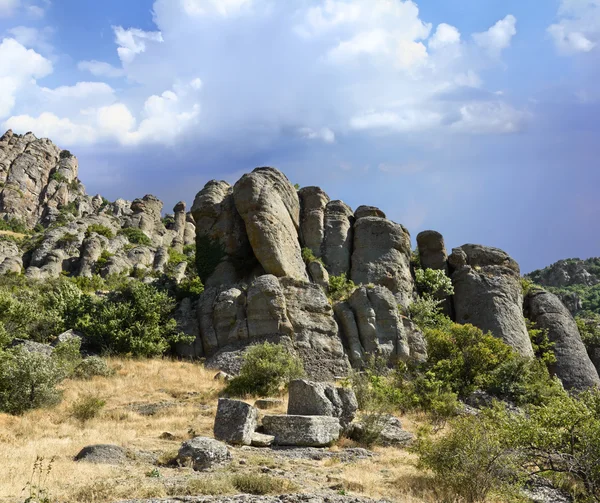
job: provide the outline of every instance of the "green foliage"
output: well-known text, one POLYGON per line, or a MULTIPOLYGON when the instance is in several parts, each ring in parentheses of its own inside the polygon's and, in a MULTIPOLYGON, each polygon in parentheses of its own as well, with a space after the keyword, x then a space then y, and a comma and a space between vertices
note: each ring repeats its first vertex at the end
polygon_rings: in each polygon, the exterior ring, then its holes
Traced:
POLYGON ((204 286, 200 277, 197 276, 192 278, 184 278, 177 287, 177 293, 176 295, 178 300, 188 297, 195 299, 199 297, 204 290, 204 286))
POLYGON ((108 265, 109 261, 114 255, 107 250, 103 250, 95 265, 95 272, 98 273, 105 267, 108 265))
POLYGON ((69 203, 64 205, 63 205, 59 208, 59 212, 64 216, 68 215, 77 216, 78 214, 78 207, 76 202, 74 201, 73 201, 69 203))
POLYGON ((180 342, 190 342, 188 337, 183 336, 176 328, 176 321, 170 317, 176 302, 165 293, 150 285, 132 281, 102 297, 85 296, 85 300, 80 307, 74 328, 85 334, 93 345, 105 352, 131 355, 138 357, 149 357, 163 354, 171 345, 180 342))
POLYGON ((86 380, 92 379, 94 377, 111 377, 116 372, 107 364, 105 360, 99 357, 93 356, 82 360, 75 368, 73 372, 72 377, 79 379, 86 380))
POLYGON ((105 286, 105 282, 103 278, 96 274, 90 277, 78 276, 70 277, 69 280, 79 288, 82 292, 87 293, 95 292, 104 288, 105 286))
POLYGON ((71 408, 71 416, 73 417, 82 423, 84 423, 98 416, 99 414, 106 404, 106 402, 95 395, 85 395, 74 402, 71 408))
POLYGON ((53 457, 48 460, 41 456, 37 456, 33 466, 30 478, 23 490, 23 492, 28 494, 28 496, 24 501, 24 503, 52 503, 52 499, 49 494, 47 487, 47 481, 52 470, 55 457, 53 457))
POLYGON ((338 276, 330 276, 329 281, 329 287, 328 296, 331 302, 336 302, 346 300, 352 293, 357 287, 353 281, 348 279, 345 273, 338 276))
POLYGON ((168 229, 171 229, 173 226, 175 222, 174 216, 170 214, 162 218, 162 222, 164 226, 168 229))
POLYGON ((226 255, 224 248, 219 242, 212 240, 205 236, 197 236, 196 243, 196 252, 195 256, 197 272, 202 281, 206 282, 219 264, 226 255))
POLYGON ((50 181, 55 181, 59 183, 62 183, 67 181, 67 178, 63 175, 57 171, 55 171, 49 176, 50 181))
POLYGON ((410 262, 414 269, 422 269, 418 247, 411 253, 411 255, 410 262))
POLYGON ((596 314, 593 314, 585 317, 577 317, 576 320, 577 326, 582 339, 590 355, 594 349, 600 348, 600 315, 596 314))
POLYGON ((168 253, 169 259, 168 264, 171 265, 175 266, 179 264, 184 262, 188 263, 188 256, 183 253, 180 252, 174 248, 170 248, 168 249, 168 253))
POLYGON ((499 418, 493 415, 481 414, 477 417, 469 416, 459 417, 452 421, 449 433, 440 437, 432 437, 427 430, 422 430, 413 450, 419 455, 418 468, 432 470, 440 488, 449 495, 444 500, 453 501, 452 496, 457 496, 467 503, 485 502, 489 494, 503 495, 514 494, 522 475, 521 466, 523 459, 519 452, 511 450, 509 440, 499 418))
POLYGON ((44 226, 40 223, 39 223, 37 224, 36 224, 33 230, 36 233, 41 233, 45 231, 45 230, 44 226))
POLYGON ((535 357, 543 362, 547 366, 556 363, 556 357, 553 350, 555 344, 549 341, 548 330, 537 328, 536 324, 525 318, 527 330, 534 350, 535 357))
POLYGON ((139 245, 150 246, 151 242, 150 238, 141 230, 136 228, 124 228, 119 231, 119 235, 124 235, 128 239, 130 243, 139 245))
POLYGON ((103 225, 99 224, 92 224, 87 227, 86 233, 86 237, 89 237, 93 233, 106 237, 108 239, 113 239, 114 235, 111 229, 103 225))
POLYGON ((30 230, 22 220, 15 218, 11 218, 8 220, 0 220, 0 231, 9 231, 22 234, 26 234, 30 232, 30 230))
POLYGON ((63 370, 66 376, 70 377, 82 361, 80 352, 81 346, 81 342, 78 338, 74 338, 57 344, 53 352, 52 357, 63 370))
POLYGON ((68 150, 62 150, 59 155, 60 159, 64 159, 73 157, 72 153, 68 150))
POLYGON ((64 370, 56 359, 41 353, 29 352, 21 347, 8 350, 0 351, 0 411, 12 414, 21 414, 30 409, 53 405, 59 402, 61 395, 56 386, 65 378, 66 374, 64 370))
POLYGON ((67 248, 73 245, 78 242, 79 238, 77 234, 73 233, 66 232, 66 233, 62 235, 60 239, 56 242, 60 247, 67 248))
POLYGON ((307 264, 308 264, 313 261, 316 261, 317 259, 313 252, 310 248, 302 248, 301 253, 303 261, 307 264))
POLYGON ((270 396, 279 393, 291 380, 303 377, 305 375, 301 359, 291 354, 288 349, 281 345, 266 342, 249 347, 244 356, 244 360, 239 374, 229 382, 225 392, 230 395, 237 396, 251 395, 270 396))
POLYGON ((300 186, 297 182, 296 184, 295 182, 294 187, 297 191, 300 190, 301 187, 300 186))
POLYGON ((451 279, 447 276, 443 270, 436 270, 427 268, 429 269, 415 269, 415 280, 420 296, 422 297, 439 299, 453 294, 454 290, 451 279))
POLYGON ((421 330, 436 328, 443 328, 448 326, 452 321, 444 314, 439 300, 429 297, 418 297, 408 308, 408 314, 411 318, 421 330))
POLYGON ((522 289, 522 293, 524 297, 525 296, 535 287, 535 283, 530 279, 526 277, 522 277, 520 280, 522 289))
POLYGON ((409 315, 421 329, 432 328, 442 328, 448 325, 449 319, 443 314, 442 305, 446 297, 452 295, 454 291, 451 280, 442 270, 424 269, 417 268, 415 271, 415 280, 419 293, 419 297, 409 306, 408 311, 409 315))

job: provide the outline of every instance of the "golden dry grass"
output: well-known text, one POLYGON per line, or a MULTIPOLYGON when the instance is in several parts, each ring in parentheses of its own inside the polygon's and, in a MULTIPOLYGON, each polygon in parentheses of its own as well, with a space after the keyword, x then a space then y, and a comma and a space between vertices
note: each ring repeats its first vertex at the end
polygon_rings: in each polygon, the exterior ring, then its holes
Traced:
POLYGON ((143 490, 133 492, 141 496, 159 496, 163 489, 145 476, 146 467, 136 465, 116 467, 73 462, 73 458, 83 446, 94 444, 115 444, 134 449, 163 451, 176 450, 180 441, 160 440, 160 435, 167 431, 179 439, 190 438, 190 429, 197 434, 212 436, 215 400, 223 384, 213 380, 214 372, 208 372, 198 365, 160 360, 137 361, 129 360, 111 360, 110 365, 118 370, 115 376, 108 378, 95 378, 90 381, 67 381, 64 385, 64 401, 55 408, 32 411, 18 418, 0 413, 0 501, 24 501, 23 490, 30 478, 35 460, 39 455, 47 460, 55 458, 47 483, 48 491, 56 501, 111 501, 120 497, 130 496, 132 487, 143 486, 143 490), (70 408, 76 399, 93 393, 107 402, 99 416, 83 424, 71 417, 70 408), (126 408, 130 403, 154 403, 159 402, 176 402, 176 406, 160 412, 154 416, 142 416, 126 408), (145 482, 139 485, 140 478, 145 482))
MULTIPOLYGON (((235 460, 229 467, 207 474, 192 473, 189 469, 168 466, 182 441, 196 435, 211 436, 218 395, 225 383, 213 380, 215 371, 206 371, 201 365, 167 360, 138 360, 113 359, 108 362, 118 372, 112 377, 85 381, 69 380, 64 383, 64 400, 55 408, 32 411, 20 417, 0 414, 0 503, 23 502, 29 493, 23 490, 29 481, 36 458, 43 457, 46 463, 54 457, 52 469, 44 485, 54 503, 107 503, 122 499, 205 494, 231 494, 239 491, 235 485, 236 478, 262 474, 265 469, 283 473, 290 482, 289 488, 303 492, 313 492, 332 489, 351 494, 408 503, 433 503, 437 501, 431 479, 417 470, 412 456, 402 449, 377 448, 375 458, 346 463, 337 460, 281 459, 270 451, 248 452, 238 448, 231 449, 235 460), (102 443, 115 444, 138 451, 153 452, 163 462, 158 468, 140 459, 118 466, 74 462, 73 458, 83 446, 102 443), (83 424, 72 417, 72 406, 78 399, 92 394, 107 402, 99 416, 83 424), (143 416, 130 409, 131 404, 154 404, 163 402, 175 403, 173 407, 163 409, 153 416, 143 416), (173 435, 169 441, 160 438, 165 431, 173 435)), ((419 417, 402 417, 406 429, 413 431, 418 427, 419 417)), ((269 414, 285 413, 288 405, 285 399, 280 407, 262 412, 269 414)), ((355 446, 348 440, 339 443, 333 450, 355 446)), ((254 398, 245 398, 250 404, 254 398)))
POLYGON ((0 235, 7 235, 19 238, 24 238, 28 236, 25 234, 15 232, 6 230, 2 230, 4 231, 0 231, 0 235))

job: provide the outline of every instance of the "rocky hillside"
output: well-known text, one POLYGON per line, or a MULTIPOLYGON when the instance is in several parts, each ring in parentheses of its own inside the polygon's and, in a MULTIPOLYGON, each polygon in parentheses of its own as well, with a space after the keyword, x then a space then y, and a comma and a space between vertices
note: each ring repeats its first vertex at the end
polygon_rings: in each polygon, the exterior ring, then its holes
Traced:
POLYGON ((579 313, 583 315, 591 313, 600 314, 600 258, 591 258, 584 260, 573 258, 559 261, 543 269, 534 271, 525 276, 533 282, 546 288, 559 296, 564 303, 574 315, 579 313))
POLYGON ((413 258, 411 235, 405 227, 388 219, 381 209, 364 205, 354 210, 340 200, 333 200, 317 186, 296 190, 284 174, 273 168, 258 168, 242 177, 233 187, 222 181, 209 181, 197 195, 189 214, 183 202, 176 204, 173 215, 162 218, 163 203, 150 194, 133 201, 108 201, 99 196, 88 196, 77 177, 78 161, 72 154, 30 133, 20 136, 8 131, 0 141, 0 166, 4 184, 0 197, 0 214, 7 229, 31 232, 25 240, 6 236, 0 242, 0 273, 14 273, 42 279, 62 276, 129 276, 152 284, 166 274, 177 282, 184 279, 189 262, 182 251, 195 251, 195 268, 206 288, 199 298, 183 298, 176 314, 180 329, 196 342, 176 347, 180 356, 206 358, 208 364, 234 373, 239 367, 241 355, 250 342, 267 340, 285 344, 302 359, 310 377, 326 380, 347 374, 352 367, 359 368, 374 354, 390 363, 424 361, 428 355, 423 335, 407 315, 418 294, 414 271, 419 268, 438 270, 451 281, 455 293, 444 301, 445 311, 459 324, 472 324, 504 341, 524 357, 534 355, 524 316, 548 331, 557 359, 552 369, 566 387, 580 389, 600 384, 598 373, 589 358, 571 314, 552 293, 535 289, 523 296, 519 265, 502 250, 468 243, 447 253, 442 235, 430 230, 417 235, 418 253, 413 258))

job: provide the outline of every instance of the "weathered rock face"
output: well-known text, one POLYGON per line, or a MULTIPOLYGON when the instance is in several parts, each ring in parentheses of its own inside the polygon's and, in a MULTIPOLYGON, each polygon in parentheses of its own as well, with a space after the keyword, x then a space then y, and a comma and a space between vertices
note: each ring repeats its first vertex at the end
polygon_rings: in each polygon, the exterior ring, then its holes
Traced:
POLYGON ((552 287, 563 287, 577 285, 591 286, 600 283, 600 278, 590 272, 592 266, 597 259, 582 260, 576 259, 571 259, 567 260, 561 260, 544 269, 532 272, 526 276, 530 278, 538 285, 552 287))
POLYGON ((341 201, 332 201, 327 204, 325 209, 324 232, 324 238, 321 248, 321 255, 326 266, 330 274, 336 276, 343 274, 349 274, 350 270, 353 245, 353 232, 354 216, 351 208, 341 201))
POLYGON ((257 168, 252 173, 244 175, 235 185, 233 194, 236 208, 244 221, 248 237, 255 255, 265 271, 278 277, 290 277, 301 280, 308 280, 299 242, 298 232, 300 221, 300 207, 297 191, 282 173, 272 168, 257 168))
POLYGON ((321 248, 325 235, 325 213, 327 205, 330 200, 329 196, 319 187, 304 187, 298 191, 300 202, 301 211, 300 218, 300 239, 304 247, 308 248, 313 252, 316 257, 320 257, 322 252, 321 248))
POLYGON ((347 302, 336 303, 335 309, 349 353, 350 360, 354 366, 360 367, 366 355, 374 355, 385 358, 391 363, 399 360, 404 361, 409 360, 411 351, 401 318, 398 311, 396 299, 387 288, 379 286, 372 287, 361 287, 355 290, 347 302))
POLYGON ((443 237, 439 232, 429 230, 431 231, 423 231, 417 235, 417 243, 421 267, 424 269, 430 268, 436 270, 442 270, 448 273, 448 258, 443 237))
POLYGON ((227 182, 214 180, 207 183, 203 189, 197 194, 191 210, 195 225, 197 249, 201 252, 197 255, 199 275, 205 283, 210 286, 224 284, 234 285, 243 276, 242 265, 254 257, 246 232, 244 223, 235 206, 233 195, 233 189, 227 182))
POLYGON ((289 385, 289 397, 287 414, 291 415, 314 416, 328 416, 338 418, 342 427, 346 427, 354 418, 358 409, 358 403, 354 392, 348 388, 337 388, 330 384, 318 382, 313 382, 303 379, 292 381, 289 385))
POLYGON ((381 217, 366 216, 357 219, 354 228, 354 234, 351 273, 350 277, 356 284, 374 284, 384 286, 390 290, 396 296, 397 302, 406 307, 412 303, 414 284, 410 268, 410 260, 411 250, 409 233, 404 227, 381 217))
POLYGON ((553 349, 557 362, 550 367, 551 372, 561 380, 566 389, 582 390, 596 386, 600 386, 600 378, 597 371, 589 357, 582 341, 574 319, 564 305, 555 295, 540 289, 534 289, 525 297, 525 315, 539 327, 548 331, 549 340, 554 343, 553 349))
POLYGON ((322 447, 329 446, 339 438, 341 428, 339 420, 335 417, 319 416, 283 415, 268 415, 263 418, 263 427, 266 434, 274 436, 274 444, 279 445, 314 447, 322 447))
POLYGON ((533 357, 533 351, 523 316, 522 305, 523 298, 518 264, 501 250, 477 245, 464 245, 454 250, 449 258, 454 289, 453 304, 457 323, 474 324, 485 332, 489 331, 495 336, 501 339, 523 355, 533 357))
POLYGON ((252 441, 252 437, 257 425, 258 410, 243 401, 220 398, 219 401, 214 426, 214 434, 216 439, 224 441, 231 444, 240 445, 250 445, 252 441))
POLYGON ((183 443, 178 453, 178 460, 183 464, 190 462, 195 471, 203 471, 226 464, 230 463, 232 459, 231 454, 224 443, 218 441, 213 439, 202 437, 196 437, 183 443))

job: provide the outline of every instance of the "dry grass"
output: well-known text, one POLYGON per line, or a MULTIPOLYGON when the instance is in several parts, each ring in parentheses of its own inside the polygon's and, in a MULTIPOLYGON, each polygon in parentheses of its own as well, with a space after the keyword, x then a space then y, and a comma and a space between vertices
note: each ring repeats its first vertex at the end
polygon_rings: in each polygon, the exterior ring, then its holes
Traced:
POLYGON ((22 239, 28 237, 28 235, 7 230, 2 230, 4 231, 0 231, 0 235, 6 235, 11 236, 22 239))
MULTIPOLYGON (((218 395, 225 383, 213 379, 215 372, 206 371, 200 365, 166 360, 136 360, 114 359, 108 362, 116 371, 115 376, 84 381, 65 381, 63 402, 55 408, 33 411, 19 417, 0 414, 0 503, 22 503, 30 493, 22 492, 30 478, 36 458, 55 459, 45 486, 52 502, 71 503, 107 503, 124 499, 207 494, 233 494, 245 489, 260 492, 314 492, 331 489, 357 495, 410 503, 433 503, 437 501, 431 478, 415 469, 413 456, 401 449, 378 448, 376 457, 349 463, 334 459, 319 461, 304 459, 281 459, 269 450, 255 452, 233 449, 234 461, 230 466, 214 473, 196 473, 171 463, 182 441, 196 435, 211 436, 218 395), (155 453, 156 467, 141 458, 119 466, 73 462, 73 458, 83 446, 100 443, 115 444, 134 450, 155 453), (107 403, 97 415, 83 423, 72 416, 74 402, 93 395, 107 403), (143 416, 131 409, 131 404, 153 404, 170 403, 174 406, 161 409, 153 416, 143 416), (170 432, 168 438, 160 438, 164 432, 170 432)), ((401 418, 407 430, 415 431, 421 419, 413 416, 401 418)), ((288 405, 285 399, 280 407, 262 412, 269 414, 285 413, 288 405)), ((353 446, 352 441, 342 440, 333 450, 353 446)))
POLYGON ((95 378, 90 381, 67 381, 64 386, 64 401, 55 408, 32 411, 20 417, 0 414, 0 464, 1 470, 0 501, 23 501, 25 497, 23 491, 30 477, 37 456, 55 460, 46 485, 53 500, 68 502, 88 502, 113 501, 120 497, 165 495, 162 484, 147 477, 148 466, 137 463, 118 467, 73 462, 73 457, 86 445, 103 443, 120 445, 128 448, 162 452, 177 449, 180 441, 160 440, 160 435, 167 431, 179 439, 190 438, 190 431, 211 437, 216 397, 222 386, 219 382, 213 380, 214 372, 208 372, 198 365, 160 360, 139 361, 127 360, 111 360, 110 365, 118 371, 115 376, 108 378, 95 378), (106 401, 106 405, 99 415, 83 424, 70 416, 72 404, 80 398, 95 395, 106 401), (153 416, 143 416, 126 408, 130 403, 153 403, 174 401, 176 406, 164 410, 153 416))

